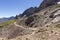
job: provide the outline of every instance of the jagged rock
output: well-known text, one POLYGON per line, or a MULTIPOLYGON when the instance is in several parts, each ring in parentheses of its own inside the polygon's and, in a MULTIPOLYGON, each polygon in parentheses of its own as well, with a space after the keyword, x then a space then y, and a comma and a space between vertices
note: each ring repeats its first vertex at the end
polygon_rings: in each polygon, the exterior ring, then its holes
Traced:
POLYGON ((58 1, 59 3, 60 0, 43 0, 43 1, 39 7, 39 10, 43 9, 52 5, 57 4, 58 1))
POLYGON ((56 4, 58 3, 58 5, 60 0, 43 0, 43 1, 39 7, 38 8, 36 7, 31 7, 25 10, 23 13, 19 15, 19 17, 28 16, 32 15, 32 14, 36 13, 45 8, 56 4))
POLYGON ((21 17, 25 16, 29 16, 35 13, 35 10, 38 8, 36 7, 31 7, 27 9, 20 15, 21 17))

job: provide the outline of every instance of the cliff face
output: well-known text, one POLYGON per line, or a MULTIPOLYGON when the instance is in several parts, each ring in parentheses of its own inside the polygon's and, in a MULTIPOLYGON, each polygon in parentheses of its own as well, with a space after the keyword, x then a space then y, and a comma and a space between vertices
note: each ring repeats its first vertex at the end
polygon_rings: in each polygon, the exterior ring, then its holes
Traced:
POLYGON ((43 0, 43 1, 39 7, 39 10, 43 9, 52 5, 57 4, 58 1, 59 3, 60 0, 43 0))
POLYGON ((29 16, 33 14, 34 12, 35 14, 35 9, 36 11, 37 7, 31 7, 27 9, 26 9, 21 16, 22 18, 25 14, 25 16, 29 16))
POLYGON ((57 4, 58 1, 60 1, 60 0, 44 0, 43 1, 39 7, 38 8, 36 7, 31 7, 27 9, 20 15, 18 16, 23 17, 25 14, 25 16, 29 16, 40 11, 41 10, 52 5, 57 4))

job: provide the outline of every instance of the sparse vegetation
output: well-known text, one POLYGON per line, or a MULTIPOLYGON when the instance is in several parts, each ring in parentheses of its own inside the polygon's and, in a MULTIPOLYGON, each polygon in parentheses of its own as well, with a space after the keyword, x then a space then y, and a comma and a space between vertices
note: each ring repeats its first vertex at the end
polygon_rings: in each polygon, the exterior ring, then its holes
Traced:
POLYGON ((12 20, 10 20, 5 22, 1 25, 3 26, 7 26, 14 23, 16 21, 12 20))
POLYGON ((54 15, 53 14, 49 16, 49 18, 53 18, 54 15))
POLYGON ((60 24, 58 24, 54 27, 60 28, 60 24))

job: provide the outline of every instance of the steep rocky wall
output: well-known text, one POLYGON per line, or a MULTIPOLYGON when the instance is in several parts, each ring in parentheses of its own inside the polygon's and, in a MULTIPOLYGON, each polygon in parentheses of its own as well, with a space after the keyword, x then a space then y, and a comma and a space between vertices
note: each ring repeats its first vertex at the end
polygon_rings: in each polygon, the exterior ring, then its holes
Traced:
POLYGON ((39 7, 39 10, 43 9, 52 5, 57 4, 58 1, 60 1, 60 0, 44 0, 43 1, 39 7))

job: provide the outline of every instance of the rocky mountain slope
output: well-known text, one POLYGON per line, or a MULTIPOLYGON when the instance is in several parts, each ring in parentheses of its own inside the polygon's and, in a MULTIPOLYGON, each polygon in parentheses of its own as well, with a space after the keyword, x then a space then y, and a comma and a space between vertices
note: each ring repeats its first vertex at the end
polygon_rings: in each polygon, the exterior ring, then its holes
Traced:
POLYGON ((43 1, 39 7, 39 10, 43 9, 52 5, 57 4, 58 1, 59 3, 60 0, 43 0, 43 1))
POLYGON ((59 0, 44 0, 41 5, 42 6, 42 9, 40 7, 35 9, 35 8, 31 8, 25 11, 22 15, 19 15, 13 24, 10 24, 11 25, 5 26, 6 27, 0 28, 0 40, 60 40, 60 4, 57 4, 59 2, 59 0), (41 11, 35 12, 36 10, 40 10, 41 11), (44 6, 46 2, 46 6, 44 6), (34 13, 30 15, 30 13, 34 13), (51 4, 50 6, 49 4, 51 4), (33 9, 33 11, 31 11, 33 9), (24 15, 22 16, 22 15, 24 15), (48 2, 48 3, 47 2, 48 2), (42 6, 43 5, 43 6, 42 6))

